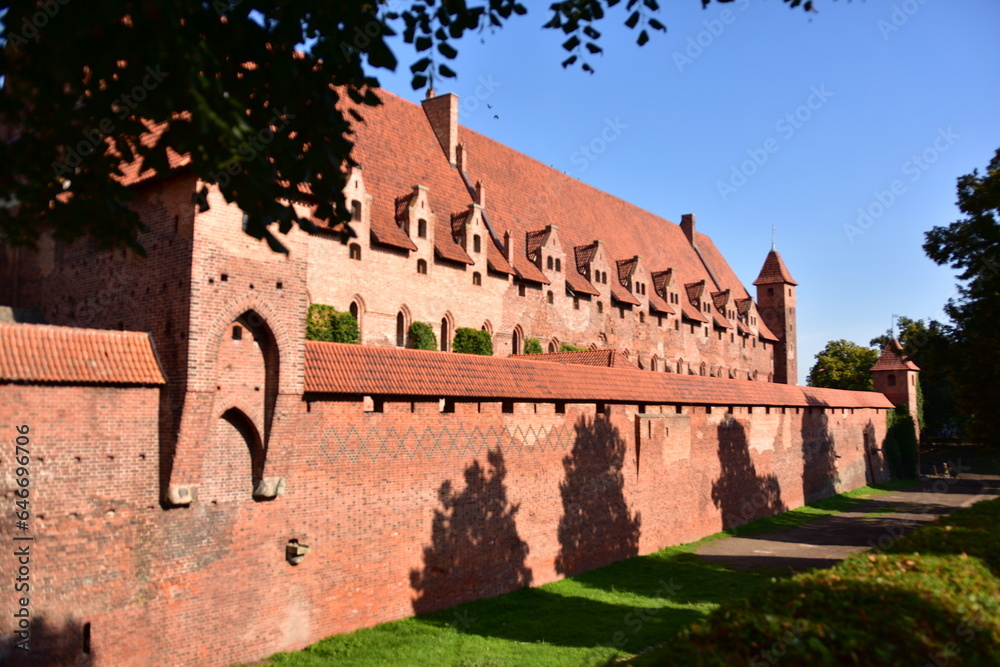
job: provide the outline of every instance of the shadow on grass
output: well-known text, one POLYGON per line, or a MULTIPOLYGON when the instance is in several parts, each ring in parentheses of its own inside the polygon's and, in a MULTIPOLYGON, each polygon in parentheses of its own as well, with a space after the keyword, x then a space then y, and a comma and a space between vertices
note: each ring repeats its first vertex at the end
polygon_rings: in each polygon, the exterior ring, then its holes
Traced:
POLYGON ((415 621, 439 628, 452 628, 463 633, 528 643, 543 642, 559 646, 584 648, 608 646, 630 653, 638 652, 702 618, 719 603, 739 598, 770 585, 777 573, 737 571, 705 561, 694 554, 675 548, 647 556, 634 558, 538 588, 521 590, 501 597, 473 602, 451 609, 418 617, 415 621))

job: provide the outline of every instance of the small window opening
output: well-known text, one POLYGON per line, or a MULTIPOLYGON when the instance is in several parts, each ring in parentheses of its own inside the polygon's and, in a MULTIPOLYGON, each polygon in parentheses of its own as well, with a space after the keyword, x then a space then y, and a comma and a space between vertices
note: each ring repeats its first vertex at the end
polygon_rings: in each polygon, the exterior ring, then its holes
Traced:
POLYGON ((519 297, 525 297, 526 295, 526 288, 524 284, 520 284, 519 286, 518 284, 518 293, 519 297))
POLYGON ((473 235, 473 248, 474 252, 479 253, 481 252, 481 239, 479 235, 473 235))
POLYGON ((477 286, 481 286, 482 282, 481 274, 478 272, 474 272, 473 275, 472 279, 473 285, 477 286))
POLYGON ((418 219, 418 228, 417 233, 419 238, 427 238, 427 221, 424 219, 418 219))
POLYGON ((602 314, 604 310, 603 303, 604 302, 598 301, 597 304, 597 313, 602 314))
POLYGON ((548 304, 553 304, 554 302, 554 295, 552 291, 548 291, 546 295, 546 299, 548 304))
POLYGON ((351 221, 360 221, 362 216, 362 211, 360 202, 356 200, 352 200, 351 205, 351 221))
POLYGON ((561 272, 561 259, 556 258, 555 263, 555 271, 557 272, 561 272))
POLYGON ((417 262, 417 274, 427 274, 428 270, 426 261, 420 258, 417 262))
POLYGON ((547 259, 547 261, 546 265, 548 270, 552 270, 554 268, 554 264, 553 257, 549 256, 547 259))
POLYGON ((233 327, 232 332, 232 340, 242 340, 243 328, 237 325, 233 327))
POLYGON ((349 253, 350 259, 355 260, 361 260, 361 248, 359 244, 351 244, 349 248, 349 253))

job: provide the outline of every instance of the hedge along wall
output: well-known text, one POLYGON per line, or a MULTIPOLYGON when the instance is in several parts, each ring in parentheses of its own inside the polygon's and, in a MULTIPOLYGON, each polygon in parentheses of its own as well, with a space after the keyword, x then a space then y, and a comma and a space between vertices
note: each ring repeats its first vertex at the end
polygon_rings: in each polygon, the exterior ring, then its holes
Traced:
MULTIPOLYGON (((883 441, 885 408, 805 405, 810 400, 869 406, 855 394, 772 387, 756 383, 622 371, 409 350, 372 349, 354 345, 308 344, 304 400, 283 414, 282 460, 272 462, 286 479, 286 491, 271 502, 251 499, 250 454, 231 468, 245 471, 245 494, 166 510, 155 501, 155 462, 141 446, 155 434, 155 389, 130 390, 144 403, 106 402, 110 389, 93 387, 31 387, 32 396, 0 402, 2 424, 22 420, 26 403, 39 436, 38 488, 46 488, 45 518, 34 524, 39 556, 31 613, 45 622, 36 638, 57 637, 46 646, 67 661, 78 659, 88 636, 87 665, 189 664, 226 665, 301 647, 328 635, 545 582, 681 542, 865 483, 867 476, 885 473, 880 460, 864 447, 883 441), (613 388, 615 378, 644 398, 666 387, 662 402, 577 401, 590 384, 613 388), (489 377, 502 381, 505 371, 517 375, 523 396, 503 400, 468 395, 470 388, 491 392, 489 377), (575 380, 563 399, 543 400, 533 393, 563 377, 575 380), (795 406, 762 405, 752 391, 802 397, 795 406), (286 547, 291 539, 311 548, 298 565, 286 561, 286 547), (697 404, 699 391, 704 401, 743 394, 743 405, 697 404), (87 409, 59 412, 68 391, 87 409), (337 377, 365 393, 330 392, 337 377), (409 388, 409 396, 393 391, 393 382, 409 388), (437 390, 435 397, 420 393, 425 385, 437 390), (91 468, 73 468, 79 455, 91 468)), ((9 615, 0 624, 6 637, 13 631, 9 615)), ((4 513, 4 534, 10 534, 10 513, 4 513)))

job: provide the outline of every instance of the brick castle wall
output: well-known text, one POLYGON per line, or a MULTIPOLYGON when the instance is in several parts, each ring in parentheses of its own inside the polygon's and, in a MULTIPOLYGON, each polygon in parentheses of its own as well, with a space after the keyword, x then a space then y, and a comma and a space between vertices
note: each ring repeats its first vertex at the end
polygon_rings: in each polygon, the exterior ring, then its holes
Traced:
MULTIPOLYGON (((251 499, 253 460, 242 433, 226 419, 211 419, 198 465, 184 469, 199 498, 189 507, 163 509, 157 501, 157 389, 4 385, 0 389, 0 425, 12 443, 15 423, 31 425, 33 544, 31 607, 36 643, 39 664, 109 665, 184 664, 224 665, 300 648, 325 636, 532 585, 689 540, 864 483, 867 475, 882 476, 882 467, 865 452, 884 437, 885 410, 822 408, 663 406, 448 402, 378 400, 381 412, 366 411, 364 400, 305 395, 293 401, 278 394, 273 431, 282 444, 267 451, 268 468, 287 478, 287 492, 268 502, 251 499), (312 548, 299 566, 285 562, 285 546, 292 538, 312 548), (89 654, 82 655, 83 634, 89 634, 89 654)), ((12 446, 0 453, 8 495, 12 487, 12 446)), ((14 620, 8 613, 0 624, 0 633, 9 638, 14 620)), ((3 551, 3 572, 14 571, 11 550, 3 551)), ((255 382, 262 366, 254 360, 246 378, 255 382)), ((6 536, 13 532, 11 512, 0 523, 6 536)))

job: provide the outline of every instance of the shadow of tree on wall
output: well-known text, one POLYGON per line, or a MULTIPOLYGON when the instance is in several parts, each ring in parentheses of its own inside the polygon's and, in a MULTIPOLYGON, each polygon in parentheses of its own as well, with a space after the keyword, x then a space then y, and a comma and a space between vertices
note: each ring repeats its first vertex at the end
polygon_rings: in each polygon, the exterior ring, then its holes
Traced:
POLYGON ((528 586, 532 583, 532 571, 524 565, 530 548, 518 535, 515 518, 520 506, 508 503, 504 481, 507 473, 502 452, 498 449, 487 453, 489 470, 476 461, 465 470, 465 488, 460 492, 453 490, 450 479, 443 482, 438 493, 441 508, 434 511, 431 545, 423 549, 423 571, 410 570, 411 587, 419 594, 412 602, 415 613, 425 613, 473 600, 494 596, 528 586))
POLYGON ((809 407, 802 417, 801 427, 803 468, 802 479, 805 504, 834 495, 840 482, 834 438, 829 429, 829 417, 822 408, 809 407))
POLYGON ((83 624, 75 620, 69 620, 61 626, 56 625, 40 614, 29 625, 28 651, 17 649, 16 644, 23 638, 7 636, 0 651, 0 664, 11 667, 88 667, 96 663, 96 653, 89 647, 89 624, 83 624))
POLYGON ((563 505, 563 515, 558 526, 558 537, 561 547, 555 563, 557 573, 572 575, 637 555, 641 521, 639 513, 632 514, 623 494, 624 481, 623 468, 627 443, 605 415, 599 413, 592 419, 582 416, 575 425, 576 436, 572 452, 563 459, 565 478, 560 487, 563 505))
POLYGON ((787 509, 781 498, 780 483, 774 475, 758 476, 751 456, 746 431, 743 424, 727 415, 717 428, 719 458, 721 466, 720 476, 712 485, 711 495, 714 505, 721 510, 724 529, 729 529, 756 519, 780 513, 787 509))

